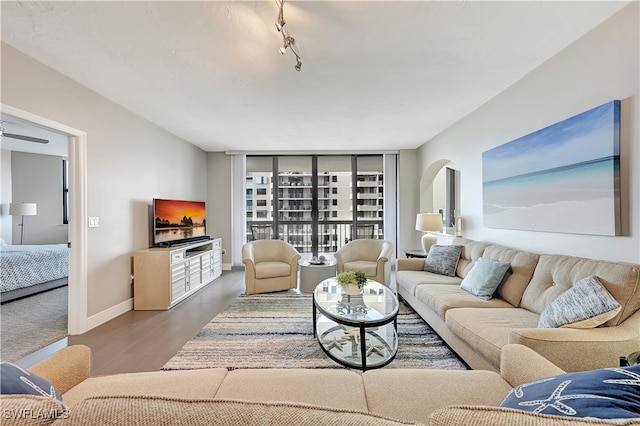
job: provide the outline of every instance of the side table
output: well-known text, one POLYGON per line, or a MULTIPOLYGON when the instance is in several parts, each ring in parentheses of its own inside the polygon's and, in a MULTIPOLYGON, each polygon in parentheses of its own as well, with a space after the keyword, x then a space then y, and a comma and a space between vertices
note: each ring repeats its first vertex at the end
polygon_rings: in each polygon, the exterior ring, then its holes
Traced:
POLYGON ((425 258, 427 257, 427 253, 420 249, 416 249, 418 250, 405 250, 404 252, 406 257, 409 258, 425 258))
POLYGON ((326 260, 321 264, 311 262, 307 260, 299 260, 298 263, 300 267, 300 279, 299 288, 301 292, 308 293, 313 293, 317 285, 318 284, 325 279, 335 277, 337 269, 336 267, 337 263, 333 260, 326 260))

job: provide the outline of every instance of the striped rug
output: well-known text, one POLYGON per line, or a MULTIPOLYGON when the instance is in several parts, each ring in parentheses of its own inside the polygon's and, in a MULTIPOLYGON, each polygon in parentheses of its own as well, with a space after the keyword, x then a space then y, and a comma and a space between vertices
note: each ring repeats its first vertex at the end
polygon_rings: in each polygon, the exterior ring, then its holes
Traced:
MULTIPOLYGON (((312 299, 310 295, 282 294, 242 296, 232 303, 226 311, 218 315, 208 324, 173 357, 164 365, 163 370, 179 370, 223 367, 230 370, 244 368, 343 368, 325 355, 312 333, 312 299)), ((398 317, 398 351, 396 357, 386 368, 461 369, 467 368, 418 315, 402 301, 398 317)))

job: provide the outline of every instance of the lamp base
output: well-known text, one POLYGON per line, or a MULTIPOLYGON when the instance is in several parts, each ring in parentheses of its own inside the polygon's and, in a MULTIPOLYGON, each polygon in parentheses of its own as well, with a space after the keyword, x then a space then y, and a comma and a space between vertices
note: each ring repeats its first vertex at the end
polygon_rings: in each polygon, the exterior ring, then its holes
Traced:
POLYGON ((429 233, 425 233, 422 237, 421 241, 422 247, 426 255, 427 254, 428 254, 431 247, 431 246, 436 244, 437 242, 437 237, 434 235, 429 233))

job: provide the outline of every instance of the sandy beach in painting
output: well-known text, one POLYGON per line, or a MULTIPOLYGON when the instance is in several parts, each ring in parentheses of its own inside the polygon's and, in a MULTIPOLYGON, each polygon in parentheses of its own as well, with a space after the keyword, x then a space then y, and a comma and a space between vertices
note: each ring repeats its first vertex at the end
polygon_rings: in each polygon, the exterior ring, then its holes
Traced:
POLYGON ((615 208, 616 199, 614 189, 617 187, 614 170, 619 162, 615 159, 609 158, 566 167, 489 182, 483 185, 484 197, 484 225, 490 227, 576 233, 587 233, 615 235, 615 216, 611 214, 615 208))
POLYGON ((601 235, 615 235, 616 229, 616 224, 612 215, 602 215, 603 211, 613 212, 616 200, 612 198, 605 199, 584 201, 563 201, 550 204, 508 209, 484 216, 484 226, 495 228, 530 230, 554 232, 601 235))

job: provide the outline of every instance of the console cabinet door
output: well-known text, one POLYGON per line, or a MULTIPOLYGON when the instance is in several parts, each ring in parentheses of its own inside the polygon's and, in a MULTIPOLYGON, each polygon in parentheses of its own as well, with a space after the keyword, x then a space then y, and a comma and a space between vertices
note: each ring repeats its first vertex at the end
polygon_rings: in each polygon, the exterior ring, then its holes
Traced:
POLYGON ((213 278, 219 277, 222 273, 222 253, 221 240, 214 240, 211 256, 212 256, 212 272, 213 278))
POLYGON ((213 278, 212 267, 212 253, 206 253, 201 256, 201 272, 202 282, 206 282, 213 278))
POLYGON ((171 271, 171 287, 172 295, 171 300, 172 302, 180 297, 186 293, 187 282, 186 277, 186 269, 185 262, 181 262, 172 264, 171 271))
POLYGON ((197 287, 201 284, 201 266, 200 264, 202 255, 199 255, 189 259, 188 264, 188 289, 193 289, 197 287))

